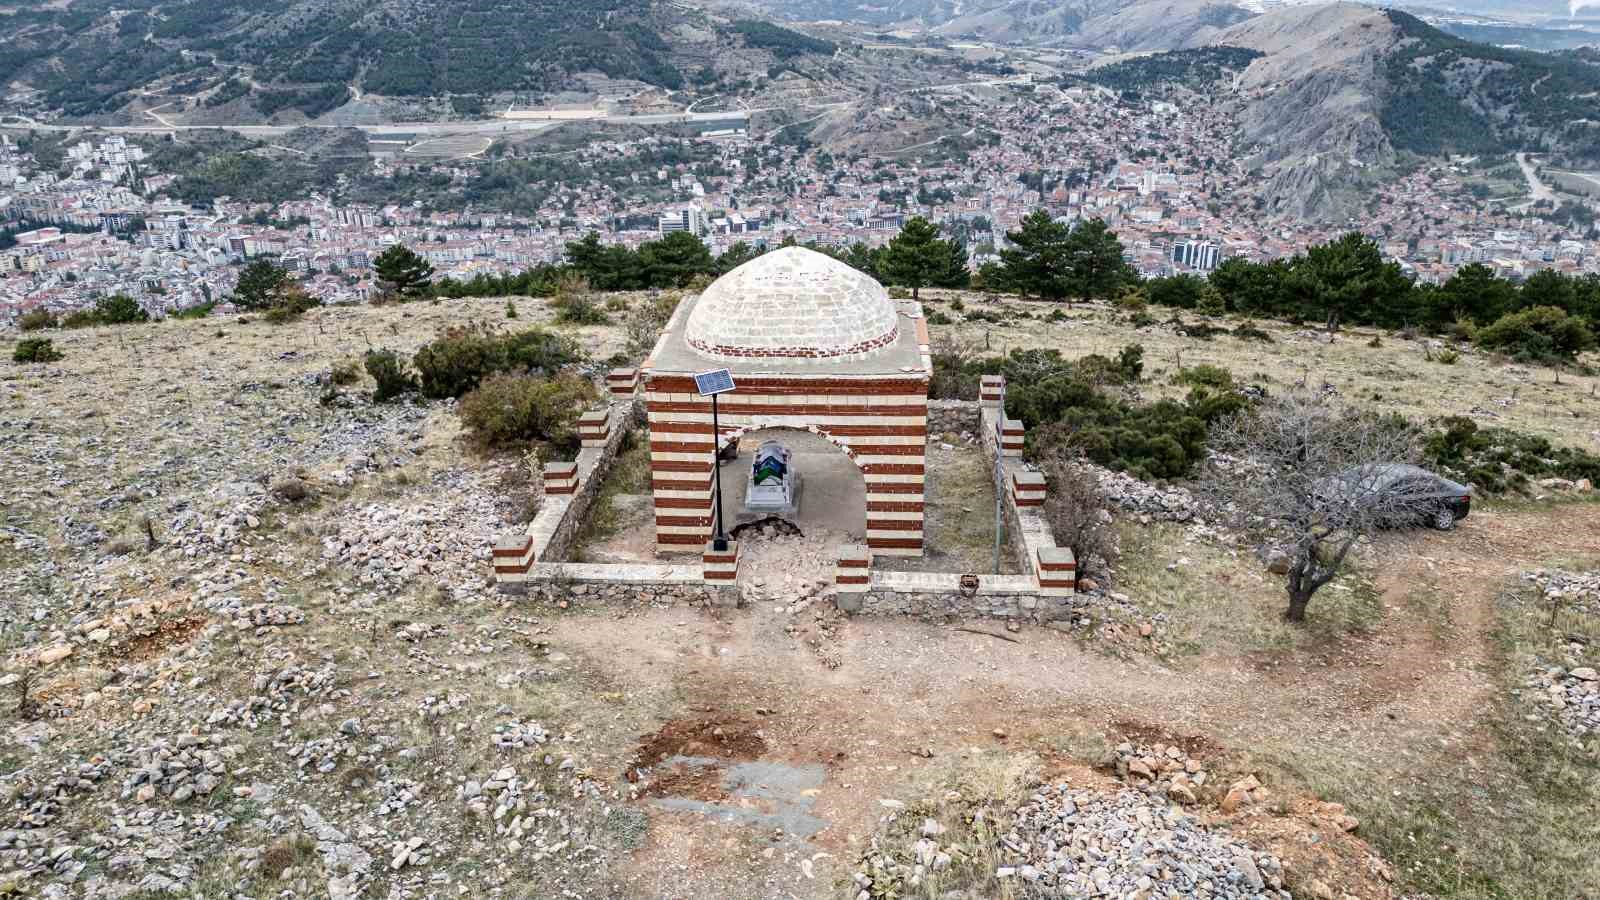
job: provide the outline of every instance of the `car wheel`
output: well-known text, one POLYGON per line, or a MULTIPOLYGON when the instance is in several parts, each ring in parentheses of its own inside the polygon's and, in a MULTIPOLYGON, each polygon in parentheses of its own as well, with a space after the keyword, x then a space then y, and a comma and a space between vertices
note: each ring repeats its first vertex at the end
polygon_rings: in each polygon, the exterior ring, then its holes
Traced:
POLYGON ((1448 531, 1454 529, 1456 522, 1456 518, 1454 513, 1449 507, 1441 507, 1434 512, 1432 524, 1435 528, 1442 531, 1448 531))

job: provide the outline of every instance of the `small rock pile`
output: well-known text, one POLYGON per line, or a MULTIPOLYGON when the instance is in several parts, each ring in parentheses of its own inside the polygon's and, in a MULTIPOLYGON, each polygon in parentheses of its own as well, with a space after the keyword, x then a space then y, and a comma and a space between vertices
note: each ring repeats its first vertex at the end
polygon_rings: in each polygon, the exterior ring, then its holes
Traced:
POLYGON ((1583 737, 1600 732, 1600 673, 1593 667, 1582 666, 1569 669, 1556 666, 1542 669, 1530 675, 1526 682, 1532 693, 1543 698, 1552 707, 1563 726, 1576 737, 1583 737))
POLYGON ((500 750, 509 750, 531 748, 544 744, 551 738, 545 729, 537 723, 531 721, 526 723, 518 722, 497 726, 493 738, 494 745, 500 750))
POLYGON ((1130 896, 1200 898, 1291 898, 1283 886, 1282 862, 1224 835, 1204 830, 1194 818, 1165 803, 1154 803, 1144 794, 1129 790, 1110 796, 1060 783, 1041 787, 1019 811, 1012 829, 999 841, 1003 865, 996 870, 998 878, 1025 881, 1030 897, 1130 896))
POLYGON ((267 604, 263 603, 247 607, 239 611, 239 620, 255 627, 278 627, 303 624, 305 620, 304 612, 294 607, 281 604, 267 604))
POLYGON ((1178 745, 1157 744, 1148 746, 1124 742, 1115 748, 1114 764, 1117 775, 1131 786, 1147 794, 1164 797, 1191 807, 1198 802, 1197 790, 1207 783, 1208 774, 1200 760, 1191 757, 1178 745))
POLYGON ((125 800, 130 797, 141 803, 146 803, 165 795, 174 803, 182 803, 198 795, 205 796, 213 792, 220 784, 227 771, 222 753, 212 748, 221 744, 220 737, 184 734, 175 741, 160 740, 136 753, 137 767, 124 782, 122 795, 125 800))
POLYGON ((1122 472, 1091 466, 1108 501, 1125 511, 1137 515, 1141 522, 1162 521, 1188 522, 1195 519, 1198 505, 1190 491, 1180 487, 1159 487, 1122 472))
POLYGON ((1578 573, 1559 570, 1540 570, 1523 572, 1522 579, 1539 587, 1545 605, 1588 614, 1600 614, 1600 572, 1586 572, 1578 573))

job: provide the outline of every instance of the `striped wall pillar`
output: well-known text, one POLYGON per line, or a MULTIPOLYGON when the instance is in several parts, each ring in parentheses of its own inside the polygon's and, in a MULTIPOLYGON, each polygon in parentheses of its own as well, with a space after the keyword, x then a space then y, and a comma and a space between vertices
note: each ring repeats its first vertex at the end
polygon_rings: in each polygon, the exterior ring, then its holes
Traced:
POLYGON ((586 447, 604 447, 609 439, 610 431, 610 408, 588 410, 580 416, 578 422, 578 430, 581 446, 586 447))
MULTIPOLYGON (((920 556, 923 551, 923 518, 927 415, 927 376, 735 376, 737 390, 719 397, 719 421, 725 435, 769 427, 812 431, 833 443, 855 461, 866 485, 866 543, 876 555, 920 556)), ((644 385, 650 435, 651 463, 658 554, 696 552, 709 539, 711 531, 713 435, 710 400, 696 395, 691 376, 674 373, 646 373, 644 385)), ((723 474, 743 478, 730 468, 723 474)))
POLYGON ((1069 548, 1057 547, 1040 547, 1035 562, 1035 573, 1040 593, 1047 596, 1070 596, 1076 593, 1077 584, 1075 556, 1069 548))
POLYGON ((704 545, 702 553, 703 576, 707 587, 712 589, 713 602, 720 606, 736 606, 738 602, 737 576, 739 552, 739 541, 728 541, 725 550, 716 550, 713 541, 707 541, 704 545))
POLYGON ((617 368, 610 371, 606 376, 606 384, 608 392, 616 399, 630 399, 634 396, 638 381, 638 373, 636 369, 630 368, 617 368))
POLYGON ((546 496, 554 496, 575 495, 578 487, 577 463, 571 462, 553 462, 545 465, 544 470, 545 492, 546 496))
POLYGON ((998 409, 1002 408, 1005 390, 1005 378, 1001 375, 982 375, 980 386, 980 403, 981 407, 998 409))
POLYGON ((1025 440, 1025 428, 1021 421, 1013 419, 1005 419, 1002 424, 1001 445, 1002 455, 1008 457, 1019 457, 1023 455, 1025 440))
POLYGON ((536 560, 533 537, 529 532, 508 532, 497 537, 493 546, 492 553, 494 573, 497 580, 504 580, 509 576, 513 579, 527 575, 536 560))
POLYGON ((835 578, 835 589, 837 594, 849 594, 864 593, 870 588, 870 569, 872 554, 869 548, 863 544, 842 545, 838 548, 835 578))
POLYGON ((1043 474, 1037 472, 1015 471, 1012 477, 1012 491, 1015 504, 1018 508, 1043 507, 1046 497, 1046 480, 1043 474))

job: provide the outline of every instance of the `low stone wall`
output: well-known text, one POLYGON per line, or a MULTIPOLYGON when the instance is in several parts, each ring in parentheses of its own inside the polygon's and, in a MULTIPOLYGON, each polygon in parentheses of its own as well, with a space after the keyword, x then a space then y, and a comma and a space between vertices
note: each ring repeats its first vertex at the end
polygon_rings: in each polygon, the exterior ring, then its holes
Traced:
POLYGON ((961 576, 953 574, 873 571, 867 591, 859 593, 840 593, 835 600, 840 609, 853 614, 913 617, 929 621, 996 619, 1026 621, 1040 624, 1071 619, 1073 612, 1087 604, 1087 598, 1041 596, 1033 575, 1004 576, 982 575, 975 593, 963 591, 960 585, 961 576))
POLYGON ((525 584, 530 597, 547 602, 568 602, 580 605, 629 606, 652 604, 702 606, 722 606, 737 603, 737 590, 707 586, 701 564, 690 565, 541 563, 533 567, 525 584))
POLYGON ((571 550, 584 518, 598 493, 602 480, 624 441, 635 425, 631 402, 620 402, 602 407, 608 431, 601 444, 582 447, 574 464, 547 466, 546 493, 533 520, 517 532, 500 535, 494 541, 495 577, 501 591, 515 592, 533 578, 537 563, 563 560, 571 550), (570 467, 571 471, 555 481, 550 478, 553 469, 566 473, 570 467), (576 489, 568 487, 575 478, 576 489))
POLYGON ((927 412, 927 426, 929 436, 935 438, 946 433, 977 433, 982 424, 979 401, 951 400, 934 400, 929 402, 927 412))

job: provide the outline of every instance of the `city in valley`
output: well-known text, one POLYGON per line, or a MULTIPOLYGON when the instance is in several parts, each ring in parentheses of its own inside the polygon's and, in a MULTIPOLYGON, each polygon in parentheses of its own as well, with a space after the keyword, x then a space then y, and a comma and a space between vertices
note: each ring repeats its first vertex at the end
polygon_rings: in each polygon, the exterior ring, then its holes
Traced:
POLYGON ((1600 893, 1600 8, 1577 0, 1452 0, 1449 8, 1292 0, 316 0, 21 0, 0 11, 0 900, 1566 900, 1600 893))
MULTIPOLYGON (((228 299, 241 264, 270 256, 324 303, 361 302, 375 290, 371 260, 392 244, 407 245, 451 279, 510 273, 563 260, 566 244, 595 231, 603 242, 634 246, 673 230, 689 230, 718 254, 741 242, 756 249, 791 242, 837 248, 884 245, 913 216, 923 216, 963 240, 974 270, 993 257, 1022 216, 1042 208, 1061 221, 1103 220, 1121 239, 1127 261, 1143 276, 1209 272, 1226 259, 1283 260, 1349 231, 1360 231, 1420 282, 1442 282, 1461 266, 1478 262, 1515 281, 1546 268, 1573 275, 1600 272, 1600 233, 1581 193, 1559 198, 1524 155, 1420 161, 1375 188, 1358 215, 1318 222, 1272 211, 1261 201, 1262 173, 1241 158, 1228 105, 1194 93, 1172 100, 1128 100, 1105 88, 1020 82, 951 87, 928 94, 947 116, 969 124, 964 131, 904 146, 852 153, 785 140, 786 125, 757 129, 744 117, 687 125, 691 137, 650 131, 615 140, 600 132, 583 135, 572 149, 550 151, 525 143, 501 157, 480 140, 464 159, 429 155, 435 139, 413 134, 359 164, 370 195, 392 184, 403 199, 418 181, 442 188, 402 202, 353 202, 337 184, 273 204, 224 196, 181 202, 167 189, 195 173, 160 165, 162 145, 194 139, 195 133, 15 132, 3 136, 0 167, 15 244, 0 253, 0 303, 12 317, 34 309, 68 312, 109 294, 127 294, 155 314, 228 299), (560 157, 564 166, 499 208, 464 201, 439 208, 450 190, 539 170, 499 166, 518 155, 560 157), (41 141, 55 145, 48 165, 28 149, 41 141)), ((1600 186, 1594 177, 1574 173, 1568 183, 1600 186)), ((270 145, 246 152, 294 156, 270 145)))

